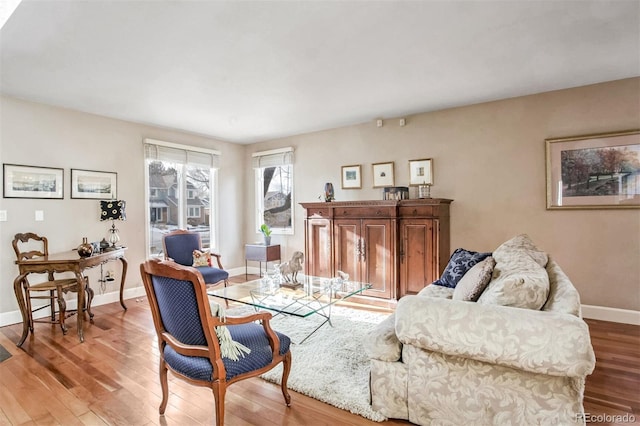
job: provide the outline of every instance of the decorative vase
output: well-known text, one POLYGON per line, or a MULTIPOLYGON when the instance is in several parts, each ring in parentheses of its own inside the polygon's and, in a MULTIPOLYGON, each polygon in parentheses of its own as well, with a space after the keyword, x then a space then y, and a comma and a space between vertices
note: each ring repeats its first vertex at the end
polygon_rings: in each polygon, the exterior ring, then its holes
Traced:
POLYGON ((264 242, 265 246, 270 246, 271 244, 271 236, 264 236, 264 242))
POLYGON ((92 255, 93 253, 93 245, 90 243, 88 243, 87 237, 83 237, 82 245, 81 243, 78 247, 77 251, 80 257, 88 257, 92 255))
POLYGON ((324 194, 325 202, 330 202, 335 199, 334 192, 334 188, 332 183, 328 182, 326 182, 324 188, 324 194))

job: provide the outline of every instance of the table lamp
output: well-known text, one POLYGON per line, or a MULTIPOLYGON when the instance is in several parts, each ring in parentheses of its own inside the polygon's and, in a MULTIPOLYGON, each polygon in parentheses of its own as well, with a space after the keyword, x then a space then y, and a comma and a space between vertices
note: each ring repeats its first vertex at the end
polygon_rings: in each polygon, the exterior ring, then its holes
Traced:
POLYGON ((110 249, 112 250, 116 248, 116 244, 121 240, 118 234, 118 230, 115 226, 115 220, 126 220, 125 207, 127 203, 123 200, 110 200, 106 201, 100 201, 100 208, 101 210, 100 221, 112 220, 112 225, 108 233, 108 241, 111 245, 110 249))

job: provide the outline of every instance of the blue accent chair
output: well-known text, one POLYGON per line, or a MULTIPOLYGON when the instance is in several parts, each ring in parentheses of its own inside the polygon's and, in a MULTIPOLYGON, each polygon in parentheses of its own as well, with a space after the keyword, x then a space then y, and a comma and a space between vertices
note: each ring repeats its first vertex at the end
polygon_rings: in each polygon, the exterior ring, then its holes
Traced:
MULTIPOLYGON (((180 265, 189 266, 193 266, 193 250, 202 250, 201 238, 199 233, 185 230, 176 230, 163 235, 163 243, 165 259, 172 260, 180 265)), ((205 283, 211 285, 224 280, 225 288, 228 284, 229 273, 223 269, 221 262, 221 255, 212 252, 211 256, 216 258, 218 267, 206 266, 199 266, 195 268, 201 273, 205 283)))
POLYGON ((269 323, 272 316, 269 312, 260 312, 244 317, 226 317, 225 322, 212 315, 207 295, 205 282, 195 268, 182 266, 174 262, 151 259, 140 265, 141 274, 150 306, 157 335, 160 360, 159 374, 162 391, 162 399, 159 409, 160 416, 164 414, 168 400, 168 370, 189 383, 211 388, 215 399, 216 425, 224 426, 224 402, 227 387, 235 382, 262 374, 283 362, 283 369, 281 388, 286 405, 290 407, 291 399, 287 387, 287 382, 291 366, 290 339, 286 335, 273 331, 269 323), (215 331, 215 326, 226 326, 233 340, 249 348, 251 352, 235 361, 221 356, 220 344, 215 331))

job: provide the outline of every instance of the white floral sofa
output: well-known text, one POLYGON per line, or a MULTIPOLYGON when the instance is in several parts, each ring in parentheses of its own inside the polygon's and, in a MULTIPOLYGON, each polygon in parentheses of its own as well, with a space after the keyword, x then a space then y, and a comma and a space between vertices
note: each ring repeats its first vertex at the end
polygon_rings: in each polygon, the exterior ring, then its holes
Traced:
POLYGON ((526 235, 521 235, 503 244, 493 254, 495 265, 490 272, 486 289, 480 293, 478 301, 451 300, 456 289, 433 285, 428 286, 417 295, 403 297, 398 303, 395 313, 373 330, 366 345, 371 364, 371 407, 388 418, 405 419, 420 425, 547 425, 584 424, 582 403, 585 379, 594 369, 595 358, 587 325, 581 318, 579 294, 555 261, 536 248, 526 235), (531 264, 531 259, 540 266, 537 271, 531 264))

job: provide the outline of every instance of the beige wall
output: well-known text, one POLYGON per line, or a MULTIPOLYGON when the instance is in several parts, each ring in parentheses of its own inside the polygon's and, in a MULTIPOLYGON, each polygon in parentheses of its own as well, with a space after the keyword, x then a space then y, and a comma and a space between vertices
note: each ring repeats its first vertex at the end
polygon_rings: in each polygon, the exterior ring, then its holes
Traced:
MULTIPOLYGON (((0 209, 8 212, 8 222, 0 222, 0 325, 16 315, 17 309, 12 283, 17 272, 11 242, 15 233, 32 231, 48 237, 51 252, 70 250, 78 245, 86 235, 90 241, 99 240, 107 235, 108 223, 99 221, 99 204, 97 200, 70 199, 70 168, 118 172, 118 198, 127 200, 127 221, 117 224, 123 244, 128 246, 127 256, 129 265, 126 288, 130 289, 141 285, 139 265, 145 258, 145 207, 143 138, 148 138, 221 150, 221 167, 219 171, 219 196, 220 212, 219 245, 222 253, 230 253, 224 259, 230 266, 243 264, 241 238, 236 237, 242 228, 244 211, 238 196, 245 188, 244 173, 236 166, 243 163, 244 147, 176 131, 171 131, 23 101, 7 97, 0 97, 0 162, 64 168, 64 200, 0 199, 0 209), (45 221, 39 223, 34 220, 34 210, 43 210, 45 221)), ((99 269, 88 272, 92 285, 98 294, 99 269)), ((109 283, 105 293, 117 291, 116 283, 109 283)), ((118 272, 120 267, 114 262, 105 266, 118 272)))
MULTIPOLYGON (((558 261, 580 292, 584 304, 635 310, 640 310, 640 210, 596 210, 548 211, 545 207, 545 139, 559 137, 640 128, 640 78, 635 78, 601 84, 415 115, 406 117, 406 127, 400 127, 397 119, 386 119, 382 128, 377 128, 374 122, 275 140, 246 147, 246 181, 253 179, 249 158, 251 152, 287 146, 295 147, 295 202, 316 201, 326 182, 333 182, 337 201, 381 199, 381 190, 372 188, 371 163, 395 161, 395 185, 408 185, 408 159, 434 158, 434 184, 431 196, 453 199, 451 218, 451 246, 490 252, 504 241, 519 233, 527 233, 542 248, 558 261), (341 165, 363 164, 363 190, 341 190, 340 185, 341 165)), ((275 236, 274 240, 285 245, 285 257, 304 248, 303 209, 296 206, 295 235, 291 237, 275 236)), ((253 192, 248 190, 244 201, 253 213, 253 192)), ((248 218, 246 232, 257 239, 252 218, 248 218)), ((410 196, 415 197, 414 187, 410 196)))
MULTIPOLYGON (((220 150, 223 154, 219 174, 220 234, 219 243, 226 269, 244 267, 243 244, 260 240, 254 226, 253 174, 250 153, 289 145, 295 147, 295 236, 273 236, 284 246, 285 258, 304 247, 303 211, 296 203, 317 200, 326 182, 333 182, 338 200, 381 199, 381 191, 372 188, 371 163, 394 161, 396 186, 408 183, 408 159, 434 158, 434 197, 452 198, 452 247, 491 251, 510 236, 524 232, 559 261, 581 293, 583 303, 640 311, 640 210, 604 210, 546 211, 544 138, 640 128, 640 79, 637 78, 406 117, 406 127, 399 127, 397 120, 388 119, 380 129, 373 122, 245 146, 232 144, 203 137, 86 114, 0 96, 0 162, 64 168, 66 197, 62 200, 0 199, 0 210, 8 211, 9 221, 0 223, 0 324, 18 311, 11 285, 16 271, 10 246, 14 233, 32 231, 49 236, 52 251, 68 250, 78 245, 83 236, 100 240, 109 226, 98 221, 98 201, 69 199, 69 169, 76 168, 118 172, 118 197, 127 200, 128 221, 119 224, 123 241, 128 247, 129 270, 127 290, 141 286, 137 265, 145 258, 143 138, 150 138, 220 150), (363 165, 363 189, 357 191, 340 189, 340 166, 352 164, 363 165), (44 210, 44 222, 34 222, 34 210, 44 210)), ((89 278, 96 284, 99 271, 92 271, 89 278)), ((105 293, 117 290, 112 282, 105 293)))

